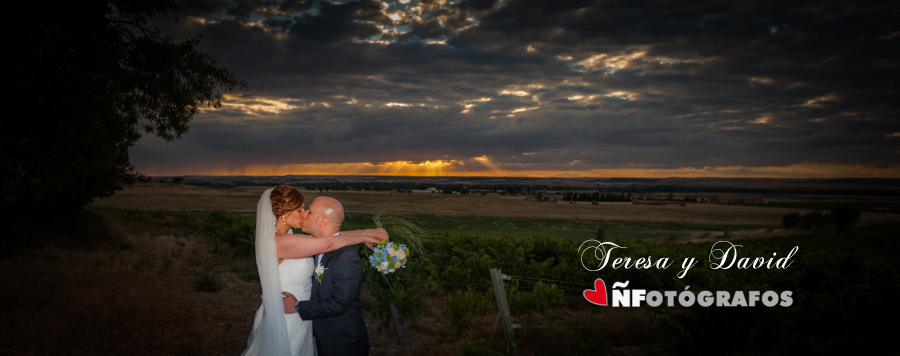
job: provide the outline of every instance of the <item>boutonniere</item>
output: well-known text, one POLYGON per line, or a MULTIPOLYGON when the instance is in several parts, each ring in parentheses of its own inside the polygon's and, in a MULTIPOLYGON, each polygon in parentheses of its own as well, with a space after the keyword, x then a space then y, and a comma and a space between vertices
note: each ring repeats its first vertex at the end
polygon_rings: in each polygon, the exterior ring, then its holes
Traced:
POLYGON ((322 283, 324 276, 325 270, 328 268, 326 268, 321 264, 319 264, 315 269, 315 278, 321 283, 322 283))

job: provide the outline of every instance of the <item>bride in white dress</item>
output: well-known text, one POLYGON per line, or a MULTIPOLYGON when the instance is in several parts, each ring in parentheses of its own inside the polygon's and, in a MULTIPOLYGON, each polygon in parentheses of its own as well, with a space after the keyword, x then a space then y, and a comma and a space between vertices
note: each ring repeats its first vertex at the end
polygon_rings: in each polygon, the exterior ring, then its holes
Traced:
POLYGON ((284 314, 285 307, 282 300, 282 290, 291 293, 299 300, 309 300, 314 264, 312 256, 353 244, 364 243, 370 248, 388 237, 384 229, 357 230, 345 235, 322 238, 313 238, 307 235, 292 235, 291 228, 300 228, 300 221, 307 212, 303 205, 304 196, 297 189, 284 185, 273 189, 268 189, 262 195, 257 206, 256 241, 256 257, 262 288, 262 304, 256 314, 253 327, 248 340, 248 346, 241 356, 267 356, 272 355, 311 356, 316 354, 311 321, 302 320, 297 313, 284 314))
MULTIPOLYGON (((300 300, 309 300, 311 288, 311 277, 314 269, 312 257, 297 259, 285 259, 278 266, 281 289, 294 295, 300 300)), ((296 314, 282 314, 284 319, 286 334, 289 344, 290 355, 316 355, 314 340, 312 336, 312 321, 303 320, 296 314)), ((259 336, 260 328, 265 312, 265 302, 257 311, 247 348, 242 355, 268 355, 269 353, 263 351, 263 338, 259 336)), ((282 352, 272 354, 287 354, 282 352)))

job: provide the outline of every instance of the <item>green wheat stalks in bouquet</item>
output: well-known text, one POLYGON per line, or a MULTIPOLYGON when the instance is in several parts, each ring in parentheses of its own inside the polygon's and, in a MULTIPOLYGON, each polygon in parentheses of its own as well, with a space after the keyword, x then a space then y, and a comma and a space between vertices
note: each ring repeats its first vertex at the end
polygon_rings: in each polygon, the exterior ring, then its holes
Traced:
MULTIPOLYGON (((423 244, 427 238, 427 232, 415 221, 395 215, 386 213, 383 207, 372 215, 373 222, 379 228, 384 228, 389 233, 391 242, 383 242, 379 245, 375 246, 372 254, 368 256, 369 263, 373 269, 379 273, 367 277, 376 300, 374 310, 376 314, 384 317, 389 316, 396 310, 401 319, 415 318, 419 309, 425 308, 419 296, 420 288, 416 279, 392 277, 389 274, 404 268, 410 257, 418 253, 420 258, 424 257, 425 250, 423 244)), ((419 264, 405 274, 420 272, 425 266, 419 264)), ((391 318, 385 318, 385 326, 390 322, 391 318)), ((425 263, 422 258, 416 263, 425 263)))
POLYGON ((412 221, 392 214, 385 213, 385 207, 374 213, 372 218, 377 228, 384 228, 388 232, 391 241, 396 245, 404 245, 409 248, 410 253, 424 253, 423 240, 426 236, 427 232, 422 228, 412 221))

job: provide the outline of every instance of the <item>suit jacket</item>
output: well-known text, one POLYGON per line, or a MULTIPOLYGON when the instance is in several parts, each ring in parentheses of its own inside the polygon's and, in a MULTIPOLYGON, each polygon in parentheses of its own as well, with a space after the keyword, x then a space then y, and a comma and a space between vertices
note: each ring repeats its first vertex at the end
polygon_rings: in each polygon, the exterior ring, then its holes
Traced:
POLYGON ((359 300, 361 275, 362 269, 357 251, 351 245, 323 254, 320 263, 326 268, 322 282, 314 278, 313 281, 310 300, 298 302, 295 308, 302 320, 313 320, 313 331, 319 356, 344 355, 368 355, 369 345, 367 329, 361 313, 359 300))

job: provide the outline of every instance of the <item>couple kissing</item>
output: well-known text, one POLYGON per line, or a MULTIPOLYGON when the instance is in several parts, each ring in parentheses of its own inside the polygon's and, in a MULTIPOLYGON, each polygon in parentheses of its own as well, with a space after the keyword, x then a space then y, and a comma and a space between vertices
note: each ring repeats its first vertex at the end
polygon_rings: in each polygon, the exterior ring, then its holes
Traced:
POLYGON ((262 304, 256 314, 247 347, 241 356, 296 355, 367 355, 369 350, 368 333, 362 317, 359 301, 361 266, 357 252, 351 246, 362 243, 370 248, 389 238, 384 229, 340 231, 344 216, 343 206, 336 200, 325 196, 317 198, 305 209, 303 194, 295 188, 285 185, 281 185, 262 194, 257 206, 256 243, 256 257, 262 288, 262 304), (292 229, 298 229, 310 235, 293 234, 292 229))

